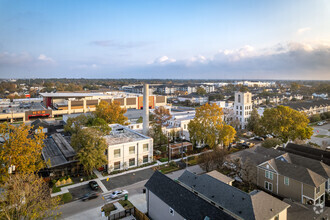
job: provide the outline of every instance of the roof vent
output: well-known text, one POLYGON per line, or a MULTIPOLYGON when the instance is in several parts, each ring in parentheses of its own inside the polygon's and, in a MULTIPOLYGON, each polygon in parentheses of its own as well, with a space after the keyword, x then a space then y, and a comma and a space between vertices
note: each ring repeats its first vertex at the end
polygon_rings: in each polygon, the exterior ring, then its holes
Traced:
POLYGON ((242 200, 245 200, 244 196, 243 198, 242 196, 242 200))
POLYGON ((240 214, 242 214, 242 211, 237 212, 240 214))
POLYGON ((270 210, 270 211, 274 211, 272 207, 270 210))

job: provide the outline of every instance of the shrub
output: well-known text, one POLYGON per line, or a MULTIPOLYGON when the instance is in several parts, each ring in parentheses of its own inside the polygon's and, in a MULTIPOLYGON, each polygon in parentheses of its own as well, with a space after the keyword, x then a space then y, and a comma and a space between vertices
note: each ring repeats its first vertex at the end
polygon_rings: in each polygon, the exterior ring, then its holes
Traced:
POLYGON ((167 162, 168 160, 168 158, 160 158, 159 161, 162 162, 167 162))
POLYGON ((61 196, 61 201, 62 199, 63 203, 67 203, 71 201, 72 200, 72 196, 71 193, 66 193, 59 196, 61 196))
POLYGON ((271 148, 281 144, 282 143, 279 139, 275 138, 269 138, 271 139, 266 139, 262 144, 263 147, 267 148, 271 148))
POLYGON ((321 121, 321 118, 319 114, 314 114, 316 115, 312 115, 309 119, 311 123, 321 121))

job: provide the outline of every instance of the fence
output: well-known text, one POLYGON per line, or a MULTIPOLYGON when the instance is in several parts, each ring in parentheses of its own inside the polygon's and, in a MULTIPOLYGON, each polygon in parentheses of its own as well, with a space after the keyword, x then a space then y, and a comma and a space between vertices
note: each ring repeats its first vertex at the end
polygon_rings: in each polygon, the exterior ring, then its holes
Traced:
POLYGON ((137 220, 150 220, 145 214, 140 211, 135 207, 134 208, 135 216, 137 220))
POLYGON ((131 208, 131 209, 124 210, 120 212, 118 212, 108 216, 108 220, 115 220, 120 219, 127 216, 134 215, 135 211, 135 208, 131 208))

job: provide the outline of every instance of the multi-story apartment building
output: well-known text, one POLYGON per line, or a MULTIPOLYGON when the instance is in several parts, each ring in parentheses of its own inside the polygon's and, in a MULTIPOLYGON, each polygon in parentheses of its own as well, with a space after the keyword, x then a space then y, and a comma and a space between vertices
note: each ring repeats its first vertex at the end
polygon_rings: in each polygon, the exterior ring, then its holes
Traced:
POLYGON ((249 116, 250 117, 252 109, 252 94, 249 92, 236 92, 235 91, 234 113, 235 111, 236 117, 240 122, 241 124, 241 128, 244 129, 248 121, 249 116))
POLYGON ((112 130, 110 134, 105 136, 106 141, 108 145, 107 156, 108 160, 107 167, 108 173, 117 170, 127 169, 133 167, 140 166, 146 163, 152 162, 153 158, 153 139, 119 124, 114 124, 109 126, 111 126, 112 130))

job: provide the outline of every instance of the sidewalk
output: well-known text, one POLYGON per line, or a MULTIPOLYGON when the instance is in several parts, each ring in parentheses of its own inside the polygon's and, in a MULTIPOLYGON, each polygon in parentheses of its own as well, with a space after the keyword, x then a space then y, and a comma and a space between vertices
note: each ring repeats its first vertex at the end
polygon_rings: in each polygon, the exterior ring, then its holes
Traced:
MULTIPOLYGON (((166 164, 169 162, 165 161, 167 162, 161 162, 157 160, 157 163, 154 164, 149 166, 138 168, 132 170, 126 171, 116 174, 104 176, 98 171, 96 169, 94 170, 93 171, 97 177, 96 179, 92 179, 98 183, 103 193, 106 193, 110 191, 106 189, 106 188, 102 182, 102 180, 104 180, 108 178, 111 178, 124 175, 126 174, 133 173, 139 171, 166 164)), ((51 198, 52 197, 64 194, 69 192, 69 190, 67 189, 73 188, 87 184, 91 180, 87 180, 89 181, 86 181, 74 184, 64 187, 62 187, 60 192, 54 193, 51 194, 51 198)), ((209 151, 202 152, 197 154, 191 155, 181 158, 176 159, 170 161, 177 162, 183 159, 184 160, 185 160, 190 157, 197 156, 211 151, 213 150, 209 150, 209 151)))

